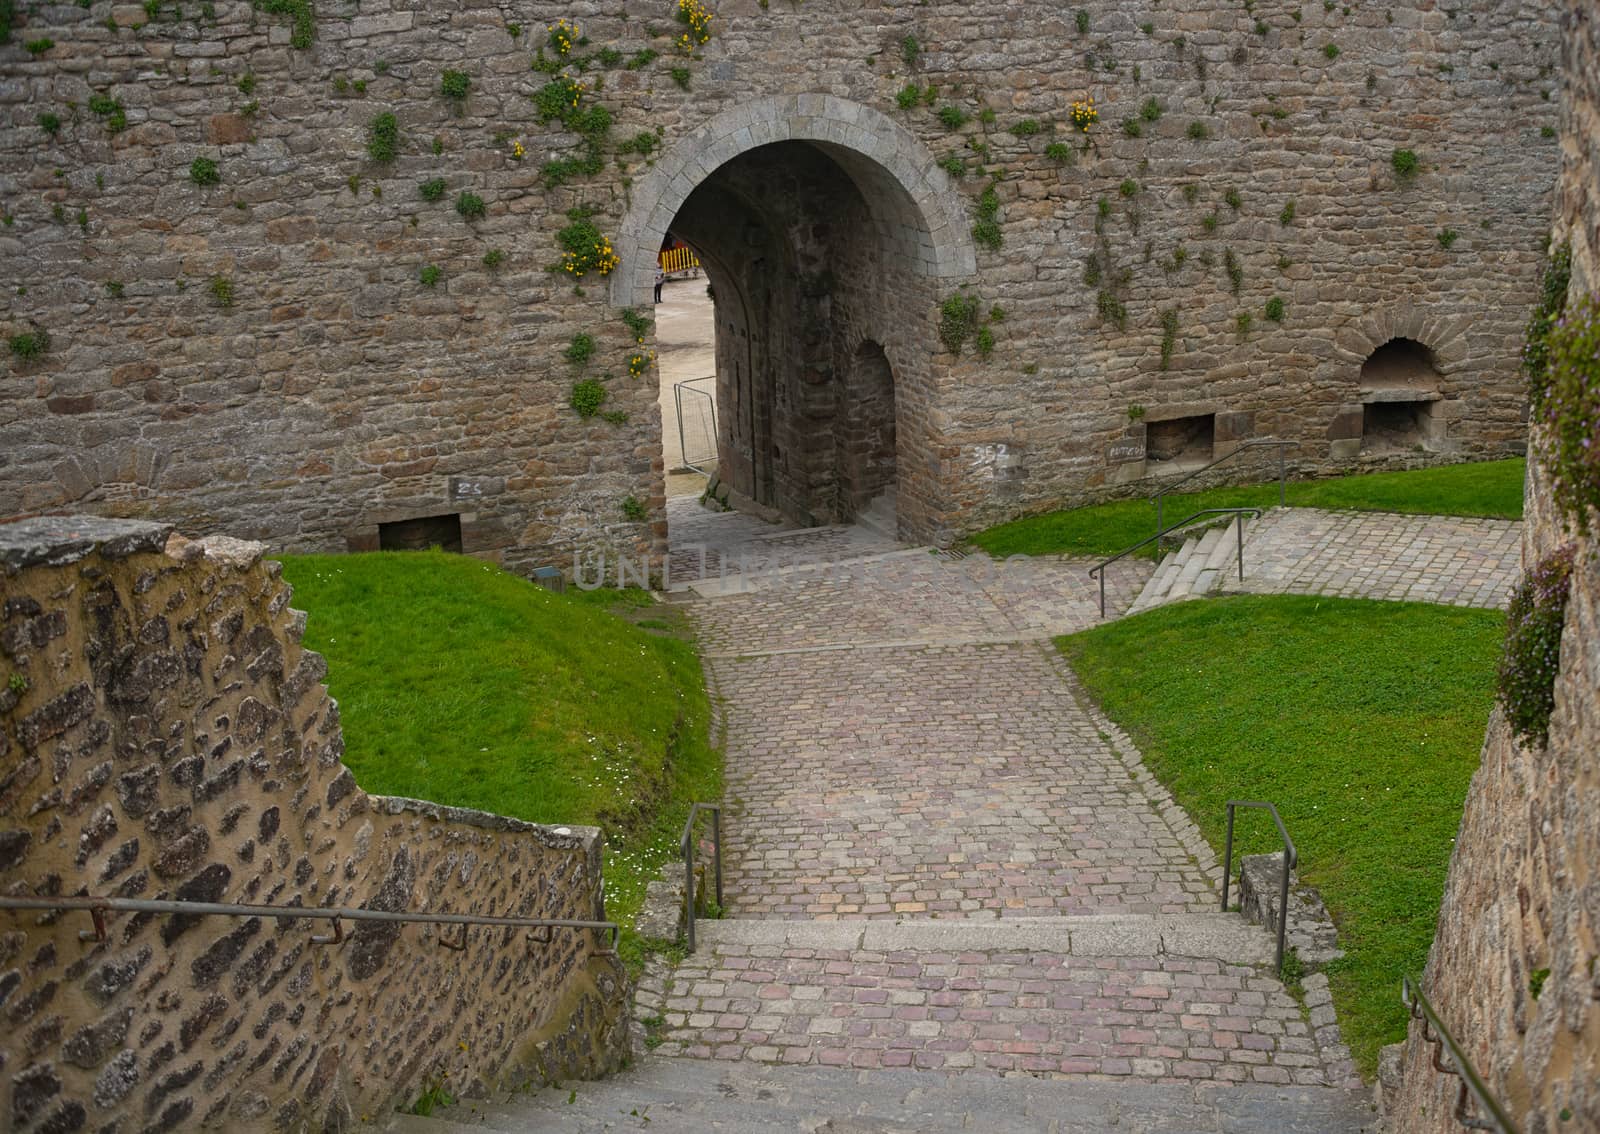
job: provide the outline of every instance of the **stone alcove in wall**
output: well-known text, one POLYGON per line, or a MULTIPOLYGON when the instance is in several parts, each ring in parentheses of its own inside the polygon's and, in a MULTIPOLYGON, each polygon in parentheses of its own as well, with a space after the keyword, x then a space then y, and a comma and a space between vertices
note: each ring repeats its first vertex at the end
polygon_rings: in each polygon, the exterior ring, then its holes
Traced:
POLYGON ((1360 389, 1362 408, 1361 452, 1373 455, 1413 450, 1436 451, 1443 438, 1443 420, 1434 410, 1441 398, 1439 370, 1435 353, 1423 343, 1408 337, 1394 337, 1375 348, 1361 366, 1360 389))
POLYGON ((944 287, 976 270, 964 207, 927 151, 898 125, 871 109, 824 95, 771 98, 719 116, 671 148, 637 187, 615 245, 623 266, 615 273, 611 297, 618 306, 645 302, 662 233, 669 230, 695 249, 715 293, 719 476, 735 502, 747 501, 803 525, 849 522, 879 494, 897 489, 902 530, 912 536, 928 534, 945 505, 932 475, 938 441, 928 431, 936 394, 931 361, 939 349, 930 316, 944 287))

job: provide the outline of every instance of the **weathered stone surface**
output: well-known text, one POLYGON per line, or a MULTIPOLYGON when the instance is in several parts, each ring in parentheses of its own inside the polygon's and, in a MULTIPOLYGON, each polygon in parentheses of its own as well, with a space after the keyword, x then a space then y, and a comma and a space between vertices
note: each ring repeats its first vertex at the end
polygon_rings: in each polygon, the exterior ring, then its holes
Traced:
MULTIPOLYGON (((0 293, 0 333, 50 329, 51 350, 0 375, 0 516, 69 508, 170 518, 196 530, 239 532, 291 551, 377 546, 378 524, 458 513, 465 550, 523 569, 585 553, 665 553, 657 384, 624 377, 636 342, 616 308, 646 303, 662 233, 692 230, 713 249, 727 398, 752 394, 760 416, 723 414, 729 482, 796 518, 844 516, 894 476, 907 532, 920 538, 1127 488, 1146 463, 1105 458, 1137 404, 1156 412, 1207 400, 1216 414, 1255 416, 1249 434, 1296 438, 1303 470, 1378 467, 1505 452, 1522 438, 1516 359, 1557 167, 1554 0, 1460 12, 1432 4, 1306 6, 1299 21, 1217 0, 1149 13, 1150 35, 1115 0, 1084 0, 1085 35, 1057 3, 935 1, 827 10, 827 36, 804 5, 724 5, 682 91, 661 60, 644 69, 592 68, 587 96, 614 116, 600 171, 553 190, 540 183, 545 160, 580 154, 575 134, 507 110, 528 103, 528 47, 489 12, 449 8, 319 14, 313 49, 292 50, 288 22, 224 4, 202 32, 116 4, 113 35, 69 5, 44 5, 27 26, 58 45, 40 59, 7 56, 0 85, 16 119, 0 144, 0 175, 15 200, 0 259, 28 266, 26 284, 0 293), (1471 410, 1434 426, 1437 455, 1364 452, 1327 429, 1357 394, 1363 357, 1395 336, 1415 337, 1438 355, 1438 394, 1471 410), (623 261, 608 278, 550 276, 565 211, 582 203, 623 261), (938 337, 938 305, 965 284, 995 349, 949 354, 938 337), (52 140, 32 120, 99 92, 123 101, 130 125, 114 137, 87 111, 52 140), (416 182, 438 175, 486 200, 487 216, 471 225, 417 196, 416 182), (401 121, 401 157, 385 165, 364 161, 363 125, 381 109, 401 121), (627 420, 579 419, 568 404, 578 374, 612 375, 607 406, 627 420), (472 96, 453 109, 419 67, 469 72, 472 96), (975 211, 992 178, 1000 247, 973 241, 975 211), (1103 119, 1087 136, 1070 129, 1064 107, 1092 92, 1103 119), (577 332, 595 336, 597 355, 577 372, 560 355, 577 332), (219 165, 220 185, 195 186, 185 168, 202 147, 219 165), (1398 181, 1389 156, 1402 146, 1422 157, 1416 177, 1398 181), (1121 129, 1153 97, 1163 112, 1134 138, 1121 129), (898 106, 908 85, 938 87, 936 105, 898 106), (617 152, 620 140, 656 134, 650 156, 617 152), (529 152, 520 163, 494 135, 511 127, 529 152), (780 176, 741 196, 769 157, 780 176), (623 521, 619 501, 645 502, 646 519, 623 521), (1126 308, 1124 328, 1101 317, 1106 299, 1126 308), (424 263, 444 269, 434 289, 416 282, 424 263), (946 102, 968 118, 952 130, 937 115, 946 102), (218 304, 210 279, 231 281, 232 305, 218 304), (914 66, 899 55, 907 35, 924 47, 914 66), (1163 312, 1177 317, 1163 368, 1163 312), (1288 304, 1282 324, 1263 314, 1272 297, 1288 304), (496 270, 481 261, 490 246, 508 254, 496 270), (364 97, 324 97, 339 82, 364 97), (769 360, 773 381, 748 379, 769 360)), ((669 47, 639 13, 539 2, 516 18, 531 30, 572 16, 593 44, 623 54, 669 47)))
MULTIPOLYGON (((0 629, 31 656, 28 686, 0 714, 19 742, 0 756, 0 888, 9 893, 156 896, 184 901, 343 905, 575 918, 601 917, 599 831, 548 827, 420 801, 367 797, 336 757, 342 749, 337 710, 319 683, 326 665, 300 647, 286 588, 257 545, 225 540, 180 541, 158 525, 137 525, 138 548, 121 525, 59 518, 60 549, 0 525, 0 547, 27 547, 26 564, 6 573, 0 629), (96 537, 120 541, 109 557, 94 549, 96 537), (228 657, 266 660, 254 669, 223 663, 228 657)), ((11 916, 0 929, 0 1125, 30 1132, 110 1129, 185 1129, 205 1118, 226 1129, 264 1129, 288 1106, 290 1128, 350 1129, 359 1113, 380 1114, 445 1070, 458 1083, 494 1084, 596 1073, 614 1066, 623 1053, 625 978, 596 935, 558 931, 546 947, 475 931, 464 954, 439 948, 436 931, 413 924, 384 926, 374 935, 346 922, 350 939, 337 951, 308 944, 328 922, 113 912, 105 945, 79 941, 86 914, 11 916)))
MULTIPOLYGON (((1591 512, 1588 534, 1577 534, 1553 508, 1549 472, 1536 457, 1546 440, 1537 429, 1531 439, 1522 558, 1525 570, 1570 541, 1576 546, 1548 744, 1537 751, 1516 741, 1497 709, 1492 719, 1455 843, 1435 940, 1423 980, 1426 993, 1513 1120, 1525 1131, 1593 1130, 1600 1119, 1600 820, 1600 782, 1595 757, 1600 748, 1600 526, 1591 512)), ((1573 242, 1573 272, 1568 301, 1600 290, 1600 74, 1600 27, 1587 0, 1566 0, 1565 15, 1561 175, 1554 236, 1573 242)), ((1432 1069, 1432 1049, 1413 1023, 1405 1048, 1403 1081, 1393 1100, 1392 1128, 1410 1134, 1440 1134, 1460 1128, 1452 1118, 1458 1080, 1432 1069)))

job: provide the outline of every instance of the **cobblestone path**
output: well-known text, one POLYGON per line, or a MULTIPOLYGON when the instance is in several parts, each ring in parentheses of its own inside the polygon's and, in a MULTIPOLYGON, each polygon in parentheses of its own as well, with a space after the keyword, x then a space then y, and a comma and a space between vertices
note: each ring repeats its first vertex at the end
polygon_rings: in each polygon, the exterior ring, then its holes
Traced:
POLYGON ((1224 589, 1252 593, 1315 594, 1503 609, 1520 571, 1521 521, 1332 511, 1293 508, 1270 512, 1251 528, 1246 555, 1246 576, 1242 583, 1228 578, 1224 589))

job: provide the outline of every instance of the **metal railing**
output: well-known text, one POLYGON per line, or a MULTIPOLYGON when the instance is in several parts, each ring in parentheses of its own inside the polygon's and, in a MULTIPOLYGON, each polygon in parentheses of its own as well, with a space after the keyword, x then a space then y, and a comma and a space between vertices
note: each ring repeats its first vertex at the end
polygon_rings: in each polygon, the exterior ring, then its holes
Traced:
POLYGON ((1282 973, 1288 917, 1288 901, 1290 876, 1298 861, 1297 851, 1274 805, 1270 802, 1231 800, 1226 803, 1227 822, 1221 907, 1224 912, 1228 909, 1228 901, 1235 817, 1235 809, 1240 807, 1266 810, 1271 816, 1284 843, 1284 856, 1281 872, 1276 953, 1276 968, 1282 973))
POLYGON ((409 911, 395 912, 344 907, 303 907, 86 896, 37 898, 0 896, 0 909, 31 909, 49 911, 87 911, 92 915, 94 930, 79 930, 79 940, 106 941, 106 914, 113 912, 161 913, 191 916, 221 916, 327 920, 333 923, 331 935, 312 935, 312 944, 341 944, 345 939, 342 921, 405 922, 462 926, 458 941, 441 936, 439 946, 456 951, 465 950, 467 926, 542 929, 546 932, 535 940, 548 944, 553 929, 608 930, 611 938, 609 947, 599 951, 602 955, 615 954, 620 929, 615 922, 572 919, 547 919, 409 911))
POLYGON ((1286 463, 1284 449, 1298 446, 1299 442, 1271 439, 1257 439, 1243 442, 1231 452, 1206 464, 1158 490, 1147 498, 1156 504, 1158 531, 1162 526, 1164 511, 1164 498, 1186 483, 1205 472, 1236 457, 1241 453, 1258 448, 1279 448, 1278 460, 1279 506, 1286 504, 1286 463))
POLYGON ((716 903, 720 909, 723 901, 723 877, 721 847, 721 806, 700 803, 692 805, 684 827, 680 845, 685 871, 685 925, 687 950, 692 953, 696 947, 696 925, 695 845, 693 835, 695 820, 701 812, 711 812, 713 827, 713 854, 716 903))
POLYGON ((1160 540, 1172 532, 1187 527, 1202 516, 1227 514, 1235 517, 1238 571, 1240 580, 1243 578, 1242 531, 1242 517, 1246 514, 1259 517, 1263 509, 1254 507, 1203 509, 1170 526, 1163 528, 1096 565, 1088 573, 1091 578, 1099 577, 1100 617, 1105 618, 1105 570, 1112 564, 1139 550, 1154 541, 1160 540))
POLYGON ((1436 1071, 1457 1076, 1459 1085, 1454 1117, 1465 1129, 1497 1131, 1501 1134, 1519 1134, 1518 1129, 1478 1074, 1421 990, 1420 982, 1403 976, 1401 998, 1413 1018, 1422 1021, 1422 1041, 1432 1045, 1431 1062, 1436 1071), (1480 1111, 1489 1115, 1487 1119, 1466 1113, 1469 1098, 1475 1101, 1480 1111), (1448 1054, 1453 1067, 1444 1065, 1440 1060, 1441 1052, 1448 1054))

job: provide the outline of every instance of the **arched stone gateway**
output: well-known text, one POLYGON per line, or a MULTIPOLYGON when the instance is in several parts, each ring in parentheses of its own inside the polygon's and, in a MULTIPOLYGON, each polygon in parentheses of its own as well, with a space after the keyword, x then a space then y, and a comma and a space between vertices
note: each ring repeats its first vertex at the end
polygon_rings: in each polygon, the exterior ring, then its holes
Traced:
POLYGON ((622 264, 613 275, 611 298, 619 306, 649 303, 657 250, 668 230, 695 247, 716 295, 720 480, 734 495, 804 525, 848 522, 879 493, 897 491, 903 531, 913 539, 930 535, 944 509, 931 471, 937 464, 929 423, 937 392, 930 361, 938 350, 930 314, 940 291, 975 272, 975 256, 962 203, 926 148, 877 111, 829 96, 805 95, 767 99, 718 116, 673 146, 639 184, 615 245, 622 264))

